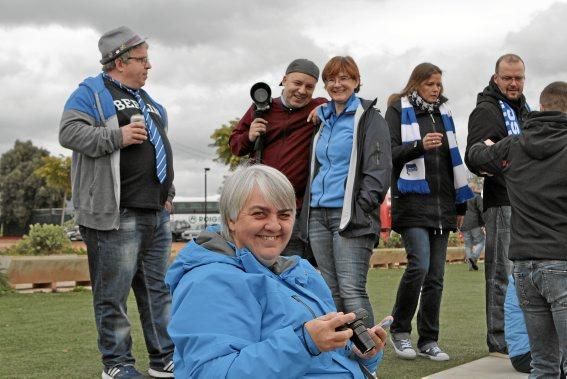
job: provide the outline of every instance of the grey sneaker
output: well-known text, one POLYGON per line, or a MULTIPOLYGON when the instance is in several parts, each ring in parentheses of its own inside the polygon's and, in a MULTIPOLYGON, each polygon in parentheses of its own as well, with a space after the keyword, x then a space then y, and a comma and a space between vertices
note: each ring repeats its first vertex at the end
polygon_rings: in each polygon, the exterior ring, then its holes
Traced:
POLYGON ((413 347, 408 333, 400 333, 396 334, 392 333, 390 336, 390 340, 394 348, 395 352, 397 356, 403 359, 415 359, 417 355, 413 347))
POLYGON ((446 361, 450 359, 449 355, 441 350, 436 342, 431 342, 422 347, 419 352, 419 355, 430 359, 436 361, 446 361))

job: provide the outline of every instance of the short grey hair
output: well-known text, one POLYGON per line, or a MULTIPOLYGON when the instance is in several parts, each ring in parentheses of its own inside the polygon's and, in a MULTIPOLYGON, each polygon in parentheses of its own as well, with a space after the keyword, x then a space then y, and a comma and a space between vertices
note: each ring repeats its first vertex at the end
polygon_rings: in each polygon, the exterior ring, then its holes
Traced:
POLYGON ((219 204, 222 228, 221 233, 225 239, 232 241, 229 225, 229 221, 235 221, 242 210, 253 190, 257 188, 264 197, 267 202, 279 209, 292 209, 295 217, 296 207, 295 192, 292 185, 285 175, 279 171, 271 167, 265 165, 255 164, 257 165, 241 166, 231 176, 226 179, 220 198, 219 204))
POLYGON ((124 63, 128 63, 128 61, 131 55, 131 51, 141 46, 143 46, 148 47, 149 45, 145 42, 142 43, 137 45, 127 50, 119 56, 114 59, 111 61, 103 65, 102 70, 107 73, 111 71, 116 68, 116 64, 114 60, 119 59, 124 63))

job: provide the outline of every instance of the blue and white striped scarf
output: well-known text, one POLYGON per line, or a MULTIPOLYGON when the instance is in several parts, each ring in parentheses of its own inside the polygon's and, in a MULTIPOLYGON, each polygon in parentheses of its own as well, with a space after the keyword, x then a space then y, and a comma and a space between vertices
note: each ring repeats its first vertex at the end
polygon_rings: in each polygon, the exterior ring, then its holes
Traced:
MULTIPOLYGON (((521 131, 517 117, 514 111, 511 106, 507 103, 499 99, 499 103, 503 114, 508 135, 520 135, 521 131)), ((530 107, 526 102, 525 106, 527 111, 530 112, 530 107)))
MULTIPOLYGON (((449 145, 454 177, 454 186, 456 194, 455 203, 463 203, 474 196, 468 185, 466 172, 458 149, 454 124, 449 107, 444 103, 439 107, 445 131, 449 145)), ((429 184, 426 179, 424 155, 406 163, 403 168, 397 183, 398 189, 401 193, 407 193, 430 194, 429 184)), ((406 96, 401 98, 402 109, 401 118, 401 128, 402 144, 413 143, 422 139, 414 109, 406 96)))

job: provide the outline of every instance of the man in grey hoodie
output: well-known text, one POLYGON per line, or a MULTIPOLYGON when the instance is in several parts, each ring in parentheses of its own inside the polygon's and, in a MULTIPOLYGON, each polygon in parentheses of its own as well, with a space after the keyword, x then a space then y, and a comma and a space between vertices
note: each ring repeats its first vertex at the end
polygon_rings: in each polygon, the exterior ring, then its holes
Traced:
POLYGON ((174 193, 172 152, 167 136, 167 114, 164 108, 150 97, 143 89, 151 65, 148 56, 148 46, 143 37, 123 25, 106 33, 99 39, 99 49, 102 55, 103 72, 97 76, 85 79, 71 95, 65 106, 60 126, 59 139, 62 146, 73 150, 72 169, 73 202, 76 212, 76 219, 87 248, 99 347, 104 367, 101 378, 142 378, 142 374, 135 369, 131 348, 130 322, 126 310, 127 299, 131 287, 135 293, 150 362, 149 374, 154 377, 173 377, 173 344, 166 330, 169 318, 171 300, 164 279, 171 243, 169 213, 174 193))

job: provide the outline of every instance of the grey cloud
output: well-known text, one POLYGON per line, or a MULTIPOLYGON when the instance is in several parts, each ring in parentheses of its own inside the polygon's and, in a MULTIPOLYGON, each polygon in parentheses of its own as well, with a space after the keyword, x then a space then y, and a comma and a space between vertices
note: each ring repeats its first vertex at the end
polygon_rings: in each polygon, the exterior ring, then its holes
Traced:
POLYGON ((9 0, 3 0, 2 13, 0 13, 0 23, 7 25, 29 24, 33 25, 58 24, 71 27, 84 26, 92 27, 99 31, 104 31, 123 24, 129 25, 143 34, 150 36, 152 40, 157 40, 164 44, 183 45, 216 44, 225 45, 240 35, 252 38, 263 30, 271 31, 276 26, 272 18, 278 17, 287 9, 286 2, 265 2, 259 3, 252 0, 239 1, 237 6, 230 6, 228 2, 203 0, 181 1, 147 2, 136 0, 124 0, 120 1, 108 0, 95 1, 77 0, 63 0, 55 2, 47 2, 39 0, 20 1, 17 6, 8 6, 9 0))
POLYGON ((530 23, 520 31, 509 34, 506 40, 506 46, 510 48, 510 52, 517 52, 524 59, 528 78, 535 76, 554 76, 566 80, 567 68, 565 64, 567 60, 567 27, 567 4, 563 3, 556 3, 548 9, 536 15, 530 23))

